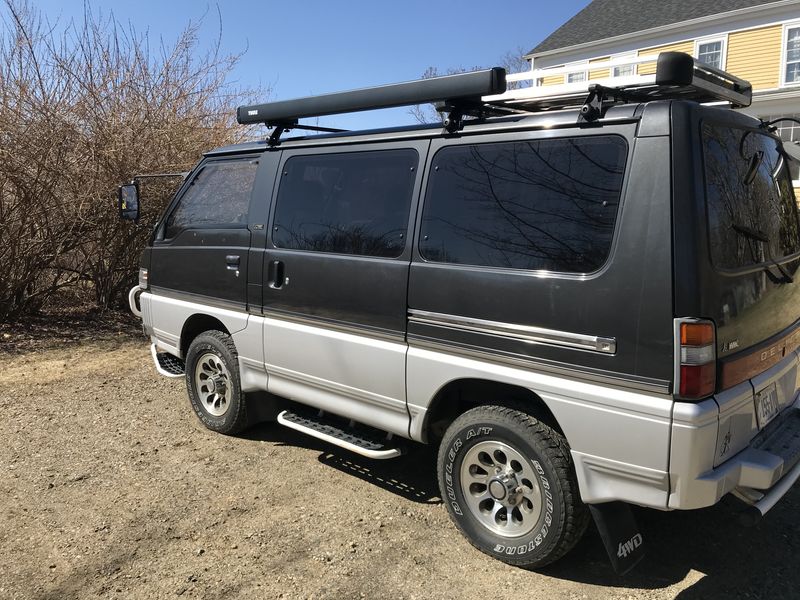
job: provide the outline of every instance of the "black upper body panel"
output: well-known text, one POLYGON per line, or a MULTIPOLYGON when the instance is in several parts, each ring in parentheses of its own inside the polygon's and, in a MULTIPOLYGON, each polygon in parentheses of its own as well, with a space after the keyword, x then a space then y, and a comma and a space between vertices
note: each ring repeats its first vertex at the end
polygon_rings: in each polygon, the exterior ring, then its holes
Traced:
MULTIPOLYGON (((332 325, 406 337, 412 343, 426 343, 487 353, 668 388, 673 374, 673 317, 685 315, 713 317, 700 297, 709 291, 707 268, 697 257, 708 249, 705 220, 698 206, 698 108, 691 102, 660 101, 610 107, 603 118, 591 124, 577 124, 578 111, 566 110, 468 123, 462 131, 449 136, 438 126, 412 127, 286 139, 277 148, 258 142, 211 150, 198 168, 209 162, 253 154, 260 162, 246 228, 252 246, 240 260, 246 267, 246 292, 236 291, 237 305, 247 304, 249 311, 276 313, 332 325), (430 187, 436 184, 437 152, 457 147, 467 149, 489 144, 522 144, 541 153, 541 140, 601 139, 620 139, 623 156, 619 176, 619 196, 603 259, 578 260, 565 270, 552 269, 546 261, 524 263, 510 257, 507 265, 483 263, 472 255, 460 261, 437 255, 431 248, 431 231, 423 231, 430 187), (419 155, 403 248, 383 256, 369 257, 291 247, 282 237, 275 238, 275 210, 289 158, 323 154, 414 149, 419 155), (615 340, 615 350, 609 353, 527 341, 507 336, 407 321, 408 309, 615 340), (282 291, 274 288, 276 273, 289 284, 282 291), (673 137, 681 144, 680 151, 673 147, 673 137)), ((208 296, 216 292, 199 281, 197 289, 208 296)), ((163 280, 152 263, 152 281, 163 280)), ((168 242, 156 239, 156 248, 168 242)))
POLYGON ((755 346, 794 325, 800 318, 800 282, 797 277, 800 264, 797 205, 790 182, 769 156, 779 157, 778 140, 755 119, 733 111, 687 103, 673 103, 673 198, 675 227, 673 231, 675 304, 676 316, 692 316, 713 320, 717 328, 717 356, 724 359, 755 346))

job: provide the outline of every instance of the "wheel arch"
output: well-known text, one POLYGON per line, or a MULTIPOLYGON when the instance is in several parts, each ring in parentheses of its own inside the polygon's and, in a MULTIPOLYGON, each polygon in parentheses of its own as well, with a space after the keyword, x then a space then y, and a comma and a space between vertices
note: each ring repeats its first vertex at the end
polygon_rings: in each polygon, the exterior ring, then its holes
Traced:
POLYGON ((190 345, 197 336, 206 331, 213 330, 220 331, 230 336, 230 332, 218 318, 207 314, 199 313, 195 313, 185 321, 181 331, 180 340, 180 348, 181 358, 185 359, 190 345))
POLYGON ((435 441, 441 438, 449 424, 466 411, 478 406, 491 405, 504 406, 523 410, 563 435, 564 432, 551 410, 542 398, 535 391, 522 386, 484 378, 465 377, 452 380, 441 386, 434 395, 426 410, 422 425, 423 442, 435 441))

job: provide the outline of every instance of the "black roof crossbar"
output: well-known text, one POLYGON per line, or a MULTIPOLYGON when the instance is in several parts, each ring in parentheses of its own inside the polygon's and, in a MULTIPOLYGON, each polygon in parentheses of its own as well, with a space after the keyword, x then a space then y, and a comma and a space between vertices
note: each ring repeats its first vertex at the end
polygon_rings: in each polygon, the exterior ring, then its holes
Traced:
POLYGON ((237 121, 241 124, 266 124, 270 126, 286 125, 304 118, 438 102, 456 106, 460 104, 481 102, 482 96, 500 94, 506 91, 505 69, 496 67, 490 69, 374 87, 248 106, 240 106, 237 110, 237 121))

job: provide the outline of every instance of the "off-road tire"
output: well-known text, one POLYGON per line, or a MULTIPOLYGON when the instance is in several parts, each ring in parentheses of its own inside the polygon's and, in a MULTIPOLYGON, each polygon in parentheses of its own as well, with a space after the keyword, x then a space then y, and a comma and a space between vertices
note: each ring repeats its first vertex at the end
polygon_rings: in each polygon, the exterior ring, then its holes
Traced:
POLYGON ((238 356, 233 340, 229 335, 221 331, 211 330, 198 335, 191 343, 188 350, 185 363, 186 384, 190 403, 196 415, 205 427, 213 431, 228 435, 239 433, 249 425, 246 397, 241 390, 238 356), (198 360, 210 354, 215 355, 224 366, 229 375, 226 379, 226 408, 224 414, 216 415, 209 411, 201 399, 203 394, 197 387, 196 373, 198 360))
POLYGON ((438 477, 442 498, 455 525, 474 547, 491 556, 512 565, 530 569, 543 567, 558 560, 574 547, 585 531, 589 522, 589 512, 580 499, 577 482, 568 446, 564 437, 552 428, 522 410, 501 406, 481 406, 463 413, 448 428, 439 447, 438 461, 438 477), (517 537, 501 535, 489 529, 484 515, 482 522, 469 504, 462 486, 462 466, 471 449, 490 447, 494 443, 504 444, 528 460, 539 480, 533 484, 538 484, 542 500, 538 515, 532 511, 533 530, 517 537))

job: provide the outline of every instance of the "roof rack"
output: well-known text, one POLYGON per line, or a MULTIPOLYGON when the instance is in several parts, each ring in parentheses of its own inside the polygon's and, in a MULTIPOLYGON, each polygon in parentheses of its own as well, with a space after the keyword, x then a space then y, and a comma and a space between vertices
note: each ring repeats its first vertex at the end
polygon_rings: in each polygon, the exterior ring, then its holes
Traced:
MULTIPOLYGON (((599 116, 600 104, 682 98, 704 103, 709 102, 727 102, 736 108, 749 106, 752 101, 752 87, 749 82, 695 59, 686 53, 676 52, 664 52, 657 55, 647 55, 592 62, 587 70, 595 73, 606 71, 612 74, 614 68, 631 66, 650 73, 646 74, 599 78, 586 81, 556 85, 542 85, 510 90, 502 94, 484 97, 484 102, 490 105, 499 105, 533 111, 564 108, 583 105, 582 114, 587 121, 599 116)), ((535 70, 506 76, 508 81, 522 81, 531 80, 535 83, 541 78, 573 73, 577 70, 574 66, 535 70)))
POLYGON ((536 85, 507 91, 505 82, 531 80, 574 72, 575 66, 531 71, 508 75, 501 67, 421 80, 248 106, 240 106, 237 110, 237 121, 241 124, 264 124, 274 130, 269 139, 270 146, 279 144, 282 133, 294 128, 328 132, 340 130, 299 123, 299 119, 385 108, 433 103, 442 114, 445 131, 452 134, 461 129, 466 116, 481 118, 492 116, 526 113, 581 106, 580 122, 591 122, 600 117, 608 106, 615 103, 681 98, 702 102, 728 102, 734 107, 748 107, 752 100, 752 87, 749 82, 703 63, 684 53, 666 52, 659 54, 592 62, 591 71, 611 70, 616 67, 655 64, 641 70, 653 70, 652 74, 613 77, 551 86, 536 85))

